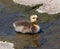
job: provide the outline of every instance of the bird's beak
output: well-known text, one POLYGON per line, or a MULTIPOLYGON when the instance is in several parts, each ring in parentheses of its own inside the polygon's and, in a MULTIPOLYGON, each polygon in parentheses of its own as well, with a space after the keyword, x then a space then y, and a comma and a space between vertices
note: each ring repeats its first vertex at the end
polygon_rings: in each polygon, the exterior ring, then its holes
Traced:
POLYGON ((38 18, 37 19, 38 21, 38 18))

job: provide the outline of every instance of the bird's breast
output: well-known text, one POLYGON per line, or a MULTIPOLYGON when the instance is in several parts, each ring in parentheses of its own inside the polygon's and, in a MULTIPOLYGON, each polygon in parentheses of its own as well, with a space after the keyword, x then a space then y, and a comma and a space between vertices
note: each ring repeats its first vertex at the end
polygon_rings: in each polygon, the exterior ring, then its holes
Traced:
POLYGON ((36 33, 40 31, 40 26, 39 25, 35 25, 35 30, 34 30, 36 33))

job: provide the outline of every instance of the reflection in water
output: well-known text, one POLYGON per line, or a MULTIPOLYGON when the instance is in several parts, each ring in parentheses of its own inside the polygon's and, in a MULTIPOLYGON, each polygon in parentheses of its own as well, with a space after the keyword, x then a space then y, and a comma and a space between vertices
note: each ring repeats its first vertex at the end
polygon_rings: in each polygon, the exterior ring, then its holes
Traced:
POLYGON ((38 47, 39 46, 37 40, 39 36, 38 34, 23 34, 19 33, 21 34, 17 33, 16 36, 15 40, 16 38, 16 48, 23 48, 31 44, 33 48, 34 47, 38 47))
POLYGON ((0 41, 6 41, 14 43, 14 48, 17 49, 23 49, 27 47, 30 47, 31 44, 31 47, 38 47, 39 45, 37 40, 39 36, 38 34, 28 34, 16 33, 16 35, 14 36, 3 36, 1 37, 0 35, 0 41))

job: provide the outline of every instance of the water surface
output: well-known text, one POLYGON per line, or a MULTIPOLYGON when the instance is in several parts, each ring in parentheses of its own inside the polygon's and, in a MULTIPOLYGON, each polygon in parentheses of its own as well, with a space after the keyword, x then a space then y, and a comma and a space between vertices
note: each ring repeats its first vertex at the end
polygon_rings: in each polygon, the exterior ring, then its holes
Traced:
POLYGON ((13 42, 15 44, 15 48, 17 49, 41 49, 39 48, 44 49, 60 49, 60 43, 59 45, 60 41, 60 34, 59 36, 60 32, 60 29, 59 31, 60 27, 60 22, 59 24, 60 20, 60 16, 59 18, 60 14, 50 15, 49 15, 45 13, 44 14, 40 14, 34 11, 34 9, 32 9, 33 8, 28 6, 27 8, 26 6, 13 3, 12 0, 0 0, 0 40, 2 41, 6 41, 13 42), (32 34, 23 34, 19 33, 21 34, 15 32, 14 27, 13 29, 12 23, 17 20, 24 20, 25 18, 25 20, 29 19, 29 16, 33 14, 37 14, 39 17, 39 23, 38 23, 41 27, 41 28, 44 32, 45 33, 36 34, 30 35, 32 34), (26 11, 26 9, 30 9, 31 10, 26 11), (39 46, 36 48, 35 47, 35 46, 39 46))

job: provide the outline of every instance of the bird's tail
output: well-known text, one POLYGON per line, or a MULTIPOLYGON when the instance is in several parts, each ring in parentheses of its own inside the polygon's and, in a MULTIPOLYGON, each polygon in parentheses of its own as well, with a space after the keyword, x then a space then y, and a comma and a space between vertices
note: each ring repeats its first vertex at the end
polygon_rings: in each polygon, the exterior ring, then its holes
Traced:
POLYGON ((15 23, 13 23, 13 26, 16 27, 15 23))

